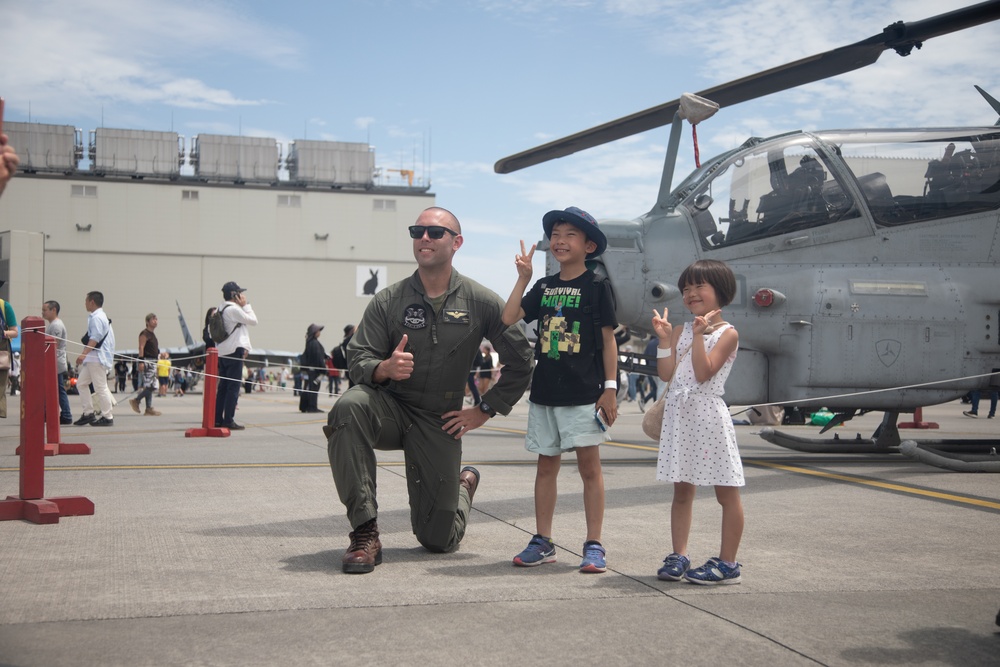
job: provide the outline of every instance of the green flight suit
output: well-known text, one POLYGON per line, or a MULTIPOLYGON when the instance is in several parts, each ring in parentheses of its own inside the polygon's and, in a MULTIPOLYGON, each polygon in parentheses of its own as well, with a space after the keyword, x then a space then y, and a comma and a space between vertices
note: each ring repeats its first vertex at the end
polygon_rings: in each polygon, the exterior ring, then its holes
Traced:
POLYGON ((501 318, 504 303, 495 293, 453 270, 447 294, 437 313, 426 298, 418 273, 379 292, 371 301, 348 347, 349 376, 356 384, 338 399, 328 417, 328 455, 338 492, 353 528, 377 516, 375 449, 404 451, 412 530, 425 549, 444 553, 455 549, 463 537, 471 503, 466 490, 458 484, 462 454, 461 440, 443 431, 442 413, 461 409, 469 372, 484 337, 492 343, 503 369, 500 380, 481 398, 500 414, 508 414, 530 384, 534 352, 518 326, 505 327, 501 318), (406 350, 414 355, 414 368, 410 379, 376 385, 371 378, 378 364, 389 357, 405 333, 408 337, 406 350))

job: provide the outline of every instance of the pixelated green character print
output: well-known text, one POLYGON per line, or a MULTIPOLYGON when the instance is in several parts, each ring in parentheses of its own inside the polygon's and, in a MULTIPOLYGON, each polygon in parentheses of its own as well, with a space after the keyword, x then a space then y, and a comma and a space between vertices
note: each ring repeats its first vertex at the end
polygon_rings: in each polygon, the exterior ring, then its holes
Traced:
POLYGON ((561 336, 561 332, 557 329, 549 330, 549 348, 547 356, 550 359, 557 360, 560 358, 559 347, 559 343, 561 336))
POLYGON ((566 343, 566 350, 568 354, 572 354, 578 351, 581 339, 580 336, 580 322, 578 321, 573 323, 571 333, 564 336, 564 340, 566 343))

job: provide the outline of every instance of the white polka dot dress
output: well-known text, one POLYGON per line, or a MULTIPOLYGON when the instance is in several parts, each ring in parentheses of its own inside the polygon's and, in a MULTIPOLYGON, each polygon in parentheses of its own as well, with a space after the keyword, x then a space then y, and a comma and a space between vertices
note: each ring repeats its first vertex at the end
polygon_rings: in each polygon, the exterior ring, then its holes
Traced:
MULTIPOLYGON (((657 481, 686 482, 700 486, 745 486, 744 475, 731 416, 723 399, 724 386, 736 357, 735 352, 712 378, 703 383, 696 382, 690 351, 685 354, 693 340, 692 323, 686 323, 677 345, 679 364, 664 402, 664 416, 657 467, 657 481)), ((719 328, 704 339, 706 352, 711 352, 728 325, 719 328)))

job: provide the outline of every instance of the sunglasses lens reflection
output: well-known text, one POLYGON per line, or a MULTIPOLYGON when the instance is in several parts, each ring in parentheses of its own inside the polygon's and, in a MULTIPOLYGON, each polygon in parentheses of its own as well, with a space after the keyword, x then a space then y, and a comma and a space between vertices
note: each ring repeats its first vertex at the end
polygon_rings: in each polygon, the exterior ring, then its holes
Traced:
POLYGON ((446 232, 450 232, 451 231, 442 226, 422 226, 416 225, 408 227, 410 236, 413 239, 421 239, 424 235, 425 232, 430 239, 434 240, 438 240, 442 238, 446 232))

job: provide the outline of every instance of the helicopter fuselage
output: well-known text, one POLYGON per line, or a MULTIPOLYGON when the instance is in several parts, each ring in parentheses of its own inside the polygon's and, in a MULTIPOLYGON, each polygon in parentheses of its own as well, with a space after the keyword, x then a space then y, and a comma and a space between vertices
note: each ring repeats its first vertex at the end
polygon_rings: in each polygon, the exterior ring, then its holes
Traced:
POLYGON ((863 130, 789 134, 751 142, 705 164, 646 214, 632 221, 606 220, 599 222, 609 242, 597 270, 608 274, 616 295, 619 321, 634 331, 649 333, 652 309, 667 310, 674 325, 691 318, 684 308, 676 281, 682 270, 698 258, 715 258, 730 264, 738 279, 738 293, 723 315, 740 333, 740 350, 725 393, 729 404, 794 403, 843 411, 854 409, 902 411, 952 400, 972 389, 990 386, 989 373, 1000 369, 1000 306, 997 235, 1000 230, 1000 130, 994 127, 921 130, 863 130))

